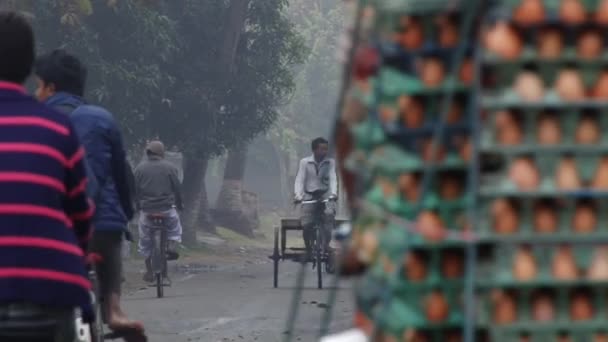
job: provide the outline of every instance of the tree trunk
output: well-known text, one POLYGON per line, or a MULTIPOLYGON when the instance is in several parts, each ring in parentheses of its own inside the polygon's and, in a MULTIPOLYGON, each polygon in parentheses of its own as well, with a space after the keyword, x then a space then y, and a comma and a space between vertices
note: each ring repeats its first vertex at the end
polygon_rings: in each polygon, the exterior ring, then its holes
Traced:
POLYGON ((229 152, 224 172, 224 177, 221 189, 217 199, 214 218, 217 223, 226 228, 230 229, 247 236, 253 236, 253 231, 255 228, 255 219, 246 216, 244 206, 245 202, 243 196, 244 192, 243 185, 243 180, 245 172, 247 149, 246 147, 232 148, 229 152))
MULTIPOLYGON (((182 217, 183 233, 183 241, 186 246, 195 246, 198 244, 196 236, 197 228, 197 220, 200 207, 200 203, 203 193, 201 190, 204 188, 204 174, 206 170, 208 162, 208 158, 201 158, 189 153, 184 156, 185 161, 184 172, 183 190, 184 212, 182 217)), ((206 198, 206 191, 204 194, 206 198)))
POLYGON ((208 197, 205 178, 206 178, 208 166, 208 162, 206 159, 204 168, 202 171, 202 179, 198 203, 199 208, 196 222, 199 229, 208 233, 217 234, 216 226, 215 225, 210 210, 208 197))

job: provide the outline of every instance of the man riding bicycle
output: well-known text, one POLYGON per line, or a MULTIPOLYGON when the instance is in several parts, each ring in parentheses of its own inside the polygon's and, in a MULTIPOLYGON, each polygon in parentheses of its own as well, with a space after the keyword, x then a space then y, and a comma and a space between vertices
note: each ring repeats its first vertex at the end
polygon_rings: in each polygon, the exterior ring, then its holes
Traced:
POLYGON ((325 250, 328 251, 335 222, 337 193, 338 189, 335 163, 334 159, 327 157, 329 146, 329 142, 320 136, 312 141, 311 146, 313 154, 304 158, 300 161, 294 187, 295 201, 302 204, 301 209, 301 222, 303 229, 303 237, 308 256, 312 254, 312 242, 315 237, 314 227, 318 223, 322 228, 325 235, 325 250), (306 203, 306 202, 318 201, 318 203, 306 203), (320 208, 320 203, 324 204, 323 208, 320 208))
MULTIPOLYGON (((137 207, 140 211, 139 222, 139 250, 145 257, 146 272, 143 279, 147 282, 153 282, 153 277, 151 260, 152 244, 151 232, 153 227, 150 217, 146 214, 161 214, 166 217, 168 246, 167 256, 170 261, 178 258, 177 245, 181 242, 182 228, 177 210, 183 210, 181 193, 177 167, 164 159, 166 149, 161 141, 151 141, 146 148, 146 159, 135 168, 135 180, 137 207)), ((168 284, 169 279, 165 271, 163 276, 168 284)))

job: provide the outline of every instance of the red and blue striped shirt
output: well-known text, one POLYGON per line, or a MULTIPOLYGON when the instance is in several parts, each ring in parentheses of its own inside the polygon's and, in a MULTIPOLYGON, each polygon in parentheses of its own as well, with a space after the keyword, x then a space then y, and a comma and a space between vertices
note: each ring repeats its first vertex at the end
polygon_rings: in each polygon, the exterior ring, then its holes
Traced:
POLYGON ((90 302, 89 290, 90 284, 86 276, 84 256, 91 233, 91 222, 93 207, 85 194, 86 176, 83 164, 84 151, 71 124, 68 116, 51 109, 27 95, 22 87, 13 83, 0 82, 0 303, 23 302, 60 307, 87 307, 90 302))

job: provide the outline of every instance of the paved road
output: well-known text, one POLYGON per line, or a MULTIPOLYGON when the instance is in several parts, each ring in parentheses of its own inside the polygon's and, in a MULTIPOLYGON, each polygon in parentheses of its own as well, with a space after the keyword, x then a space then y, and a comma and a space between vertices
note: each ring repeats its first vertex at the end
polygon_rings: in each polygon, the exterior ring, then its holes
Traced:
MULTIPOLYGON (((234 341, 253 342, 278 342, 282 341, 299 265, 289 262, 282 264, 280 275, 280 288, 272 289, 272 265, 261 261, 254 264, 240 264, 213 270, 178 272, 173 275, 174 286, 165 290, 166 297, 161 299, 155 298, 155 290, 148 288, 140 288, 125 297, 124 302, 127 311, 132 317, 144 320, 151 342, 174 342, 191 341, 214 342, 234 341)), ((299 316, 294 333, 293 341, 310 342, 319 340, 315 338, 330 290, 317 290, 313 272, 308 272, 304 290, 299 305, 299 316)), ((351 284, 342 281, 334 310, 334 316, 330 330, 333 332, 347 329, 352 319, 352 305, 351 284)))

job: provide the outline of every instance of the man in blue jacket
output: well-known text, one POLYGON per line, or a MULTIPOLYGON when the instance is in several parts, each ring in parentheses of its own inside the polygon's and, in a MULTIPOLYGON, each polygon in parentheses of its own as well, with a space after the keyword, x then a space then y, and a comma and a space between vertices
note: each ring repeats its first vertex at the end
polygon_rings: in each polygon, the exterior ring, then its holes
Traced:
POLYGON ((86 158, 91 178, 97 181, 98 189, 96 193, 90 194, 96 205, 96 213, 93 220, 94 231, 91 243, 91 251, 101 255, 104 260, 98 268, 102 294, 107 314, 107 323, 111 329, 131 335, 136 333, 143 338, 143 325, 139 322, 129 320, 121 309, 120 302, 122 271, 122 262, 121 257, 122 241, 128 222, 134 215, 127 173, 129 172, 121 135, 117 124, 111 113, 100 107, 87 104, 83 98, 86 76, 86 69, 76 57, 61 50, 56 50, 36 60, 35 69, 38 84, 36 96, 50 106, 69 114, 72 122, 86 150, 86 158))

